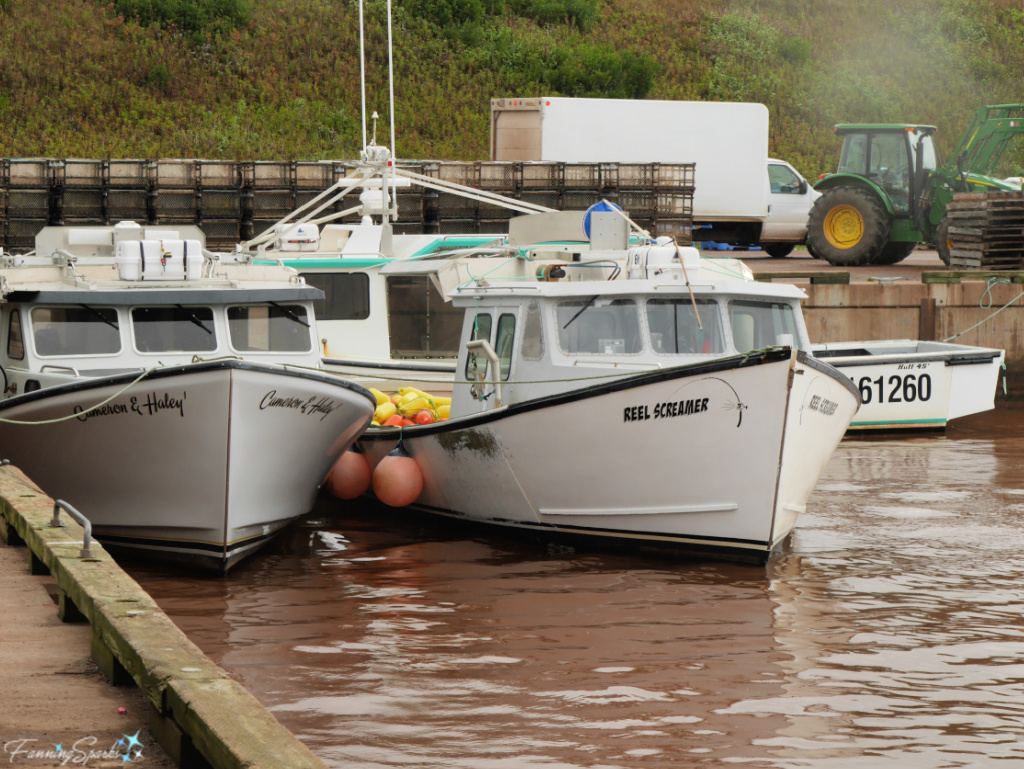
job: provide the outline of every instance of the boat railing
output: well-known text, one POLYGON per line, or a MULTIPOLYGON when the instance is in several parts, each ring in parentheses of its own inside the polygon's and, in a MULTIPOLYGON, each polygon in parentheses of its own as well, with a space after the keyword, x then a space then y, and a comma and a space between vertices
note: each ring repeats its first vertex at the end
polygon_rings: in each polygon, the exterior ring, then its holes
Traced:
POLYGON ((40 373, 44 373, 48 371, 54 372, 67 373, 75 377, 79 377, 80 375, 79 371, 75 368, 71 367, 52 364, 45 364, 40 367, 40 373))
POLYGON ((55 500, 53 516, 49 524, 50 527, 63 527, 66 525, 60 521, 60 511, 63 510, 84 528, 83 545, 78 557, 85 558, 92 558, 91 544, 92 536, 92 524, 87 518, 69 504, 62 500, 55 500))
MULTIPOLYGON (((484 355, 490 363, 490 369, 493 379, 490 383, 494 385, 495 404, 495 408, 499 408, 503 405, 502 396, 502 391, 500 359, 488 340, 484 339, 480 339, 467 342, 466 347, 470 354, 475 354, 479 353, 484 355)), ((482 381, 477 384, 483 385, 486 382, 482 381)), ((484 397, 481 390, 480 397, 484 397)))

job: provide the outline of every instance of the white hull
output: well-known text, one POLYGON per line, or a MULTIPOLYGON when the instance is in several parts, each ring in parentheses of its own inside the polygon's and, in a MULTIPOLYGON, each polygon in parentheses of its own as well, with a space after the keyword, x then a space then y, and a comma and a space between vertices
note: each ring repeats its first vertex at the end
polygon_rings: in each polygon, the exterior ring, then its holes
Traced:
MULTIPOLYGON (((97 538, 109 545, 182 560, 222 572, 253 551, 287 523, 311 508, 319 485, 331 465, 369 423, 373 407, 370 393, 331 376, 232 359, 159 369, 93 413, 69 420, 28 426, 0 423, 0 454, 20 468, 51 497, 64 499, 91 520, 97 538)), ((61 418, 107 400, 138 376, 120 375, 37 391, 0 403, 0 418, 36 422, 61 418)))
MULTIPOLYGON (((403 429, 403 444, 424 473, 424 491, 412 507, 421 511, 536 532, 546 536, 580 537, 637 548, 662 547, 762 562, 793 527, 825 465, 857 409, 857 393, 829 367, 788 350, 751 354, 628 376, 615 381, 430 426, 403 429)), ((396 446, 397 431, 372 429, 358 441, 373 466, 396 446)))
POLYGON ((914 430, 943 429, 950 420, 992 409, 1004 355, 1002 350, 932 342, 905 341, 851 342, 812 346, 813 353, 848 376, 861 393, 862 405, 849 429, 854 430, 914 430))

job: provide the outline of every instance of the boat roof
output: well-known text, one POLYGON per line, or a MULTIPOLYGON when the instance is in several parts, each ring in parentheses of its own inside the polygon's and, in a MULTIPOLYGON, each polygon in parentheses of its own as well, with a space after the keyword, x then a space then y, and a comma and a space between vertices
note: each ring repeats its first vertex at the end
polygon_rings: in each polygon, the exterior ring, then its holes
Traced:
POLYGON ((146 304, 225 304, 310 301, 324 299, 323 291, 306 284, 293 269, 278 264, 256 265, 246 258, 227 255, 215 261, 211 277, 157 281, 120 279, 115 261, 105 257, 64 257, 55 255, 30 257, 8 256, 0 258, 0 295, 4 302, 77 305, 82 304, 101 304, 115 306, 146 304))
POLYGON ((799 300, 807 295, 794 284, 733 281, 690 283, 680 280, 637 278, 599 281, 538 281, 488 280, 484 284, 474 283, 459 287, 451 294, 455 306, 472 306, 484 297, 542 297, 552 299, 589 298, 595 295, 612 298, 642 295, 652 298, 671 296, 689 296, 691 289, 695 297, 706 299, 721 296, 732 298, 799 300))

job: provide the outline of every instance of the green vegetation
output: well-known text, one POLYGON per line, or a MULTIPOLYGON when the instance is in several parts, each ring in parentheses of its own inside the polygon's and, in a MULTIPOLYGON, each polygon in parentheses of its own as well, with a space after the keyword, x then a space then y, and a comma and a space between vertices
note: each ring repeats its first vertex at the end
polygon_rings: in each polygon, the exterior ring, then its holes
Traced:
MULTIPOLYGON (((668 99, 761 101, 771 110, 771 154, 787 158, 811 178, 834 167, 840 144, 830 129, 837 122, 919 122, 937 125, 940 150, 948 155, 978 105, 1024 101, 1024 8, 1019 0, 858 0, 446 0, 393 0, 398 152, 406 158, 485 159, 488 151, 489 100, 493 97, 556 95, 668 99)), ((284 159, 353 158, 361 145, 357 3, 322 0, 93 0, 0 0, 0 157, 184 157, 284 159)), ((388 115, 385 0, 367 0, 367 109, 388 115)), ((1024 176, 1024 155, 1014 155, 1002 172, 1024 176)))

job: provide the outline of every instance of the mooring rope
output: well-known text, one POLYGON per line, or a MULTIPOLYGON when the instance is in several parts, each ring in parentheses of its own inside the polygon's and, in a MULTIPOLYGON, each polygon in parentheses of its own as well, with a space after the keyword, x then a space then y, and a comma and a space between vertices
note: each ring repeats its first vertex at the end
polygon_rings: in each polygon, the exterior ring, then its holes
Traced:
POLYGON ((0 423, 32 426, 58 423, 78 418, 107 404, 127 391, 151 373, 161 367, 159 365, 146 370, 135 379, 119 391, 103 401, 79 412, 62 417, 47 420, 35 421, 11 420, 13 419, 0 418, 0 423))
MULTIPOLYGON (((1022 292, 982 320, 968 328, 963 330, 958 333, 943 340, 945 342, 949 342, 979 327, 993 318, 1006 309, 1012 304, 1024 296, 1024 292, 1022 292)), ((992 305, 991 292, 993 286, 1002 283, 1010 283, 1009 279, 1001 278, 990 278, 987 282, 987 286, 985 291, 979 301, 979 306, 983 309, 990 309, 992 305), (984 304, 987 296, 988 305, 984 304)))

